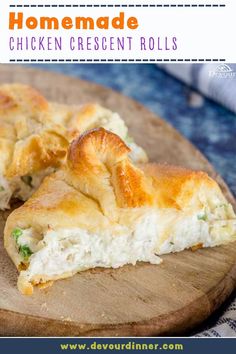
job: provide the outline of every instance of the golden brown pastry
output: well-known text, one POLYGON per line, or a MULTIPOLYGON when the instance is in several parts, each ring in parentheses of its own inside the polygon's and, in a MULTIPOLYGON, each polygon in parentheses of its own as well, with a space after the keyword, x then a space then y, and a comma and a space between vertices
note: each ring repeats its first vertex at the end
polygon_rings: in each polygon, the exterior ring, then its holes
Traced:
MULTIPOLYGON (((81 134, 88 130, 101 127, 118 135, 129 147, 131 151, 129 155, 132 160, 136 163, 144 163, 148 161, 147 155, 143 149, 135 143, 133 138, 129 135, 128 128, 123 120, 118 113, 112 111, 97 104, 92 103, 86 104, 81 107, 75 106, 70 107, 70 114, 67 114, 62 123, 68 127, 72 132, 77 130, 81 134)), ((61 105, 53 104, 53 109, 62 112, 63 110, 63 106, 61 105)), ((68 107, 64 106, 64 108, 64 109, 68 111, 68 107)))
POLYGON ((0 209, 8 208, 10 199, 15 197, 26 200, 38 186, 45 175, 51 172, 60 165, 61 161, 65 158, 69 141, 68 142, 67 131, 62 125, 55 123, 52 119, 50 106, 43 96, 35 90, 30 87, 23 85, 14 84, 0 86, 0 151, 1 155, 0 162, 0 209))
POLYGON ((8 218, 4 233, 6 250, 20 272, 18 283, 19 290, 24 294, 32 294, 34 285, 67 277, 84 270, 96 267, 109 267, 116 268, 129 263, 134 264, 138 261, 150 262, 156 264, 161 263, 160 254, 175 252, 191 247, 210 247, 233 241, 236 237, 236 217, 231 206, 224 197, 217 183, 206 174, 172 166, 153 164, 144 165, 139 168, 133 165, 128 155, 130 150, 117 135, 100 128, 86 133, 72 142, 68 150, 67 161, 63 168, 45 179, 35 194, 22 206, 14 211, 8 218))
MULTIPOLYGON (((75 106, 71 106, 48 102, 39 92, 28 86, 18 84, 0 85, 0 151, 1 155, 0 160, 0 209, 4 210, 9 207, 9 203, 12 197, 18 198, 22 200, 27 200, 32 193, 36 190, 45 176, 51 173, 63 163, 65 158, 69 142, 76 136, 93 127, 102 125, 122 136, 127 136, 128 130, 123 121, 118 115, 97 105, 88 105, 81 107, 75 106)), ((142 162, 146 160, 146 155, 143 150, 134 143, 131 142, 135 148, 135 154, 131 157, 138 162, 142 162)))

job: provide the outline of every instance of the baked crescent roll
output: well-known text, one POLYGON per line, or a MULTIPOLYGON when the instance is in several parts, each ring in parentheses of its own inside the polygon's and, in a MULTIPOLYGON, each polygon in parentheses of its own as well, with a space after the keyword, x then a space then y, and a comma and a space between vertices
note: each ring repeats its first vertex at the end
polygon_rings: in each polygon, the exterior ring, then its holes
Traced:
POLYGON ((35 90, 30 87, 23 85, 14 84, 0 86, 0 192, 0 209, 5 209, 9 207, 9 202, 12 197, 16 197, 25 201, 38 186, 45 175, 55 170, 65 158, 69 142, 67 135, 67 130, 61 125, 54 122, 51 116, 51 109, 49 104, 43 96, 35 90))
POLYGON ((68 277, 78 272, 97 267, 108 267, 117 268, 129 263, 135 265, 138 260, 157 264, 161 262, 160 255, 193 247, 210 247, 236 240, 236 217, 232 208, 223 195, 217 183, 206 174, 172 166, 153 164, 147 164, 136 168, 129 158, 130 149, 118 136, 101 128, 88 132, 73 141, 69 148, 66 165, 55 173, 45 178, 38 190, 25 204, 11 213, 7 220, 4 236, 6 250, 20 272, 18 283, 19 290, 24 294, 32 294, 34 285, 68 277))
POLYGON ((131 150, 129 155, 131 159, 135 162, 142 163, 146 163, 148 160, 147 156, 144 150, 134 142, 134 139, 129 135, 128 128, 123 120, 118 113, 114 112, 99 105, 91 103, 92 104, 86 104, 80 107, 74 107, 74 112, 71 116, 66 122, 66 125, 72 129, 79 130, 80 134, 92 129, 101 127, 116 134, 128 145, 131 150))
MULTIPOLYGON (((13 196, 22 200, 27 200, 32 193, 36 190, 45 176, 51 173, 59 167, 64 162, 69 142, 75 137, 86 130, 94 127, 105 126, 110 130, 115 132, 123 138, 128 137, 128 130, 125 124, 119 115, 97 105, 88 105, 81 107, 75 106, 71 106, 48 102, 41 94, 29 86, 17 84, 0 85, 0 151, 1 155, 0 160, 0 209, 4 210, 9 207, 9 202, 13 196)), ((135 148, 132 157, 135 162, 143 162, 147 159, 144 151, 133 142, 129 142, 135 148)))

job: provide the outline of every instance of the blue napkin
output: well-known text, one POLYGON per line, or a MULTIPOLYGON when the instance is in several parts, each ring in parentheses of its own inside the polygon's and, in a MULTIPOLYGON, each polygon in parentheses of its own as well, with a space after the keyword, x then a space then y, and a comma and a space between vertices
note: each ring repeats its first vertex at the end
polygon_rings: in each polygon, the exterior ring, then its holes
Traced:
POLYGON ((230 64, 220 63, 212 64, 161 64, 159 67, 187 84, 198 91, 203 95, 207 97, 216 101, 235 113, 236 113, 236 64, 230 64))
POLYGON ((234 299, 234 300, 225 311, 222 316, 221 315, 213 326, 207 328, 201 332, 195 335, 195 337, 236 337, 236 299, 234 299))

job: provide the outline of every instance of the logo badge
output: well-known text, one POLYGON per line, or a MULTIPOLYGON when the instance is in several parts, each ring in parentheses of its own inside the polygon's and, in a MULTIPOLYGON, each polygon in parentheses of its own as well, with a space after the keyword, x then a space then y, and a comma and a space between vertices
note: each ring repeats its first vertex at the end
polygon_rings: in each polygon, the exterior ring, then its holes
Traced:
POLYGON ((229 65, 225 64, 220 64, 213 70, 209 71, 209 76, 213 78, 215 77, 218 78, 232 78, 236 76, 236 73, 229 65))

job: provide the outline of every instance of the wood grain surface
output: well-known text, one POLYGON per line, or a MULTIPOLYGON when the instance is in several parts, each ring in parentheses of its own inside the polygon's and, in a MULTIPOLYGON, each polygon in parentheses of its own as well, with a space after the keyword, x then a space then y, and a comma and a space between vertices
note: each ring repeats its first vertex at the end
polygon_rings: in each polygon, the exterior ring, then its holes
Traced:
MULTIPOLYGON (((210 249, 197 250, 196 252, 186 251, 176 254, 166 255, 162 264, 157 266, 143 263, 114 270, 97 269, 78 274, 72 278, 55 282, 53 287, 42 290, 37 289, 32 297, 26 297, 20 294, 16 288, 17 272, 4 250, 1 237, 0 252, 0 335, 27 336, 130 336, 168 335, 185 333, 204 320, 225 301, 236 285, 236 243, 210 249)), ((48 99, 64 103, 73 103, 77 104, 95 101, 120 113, 129 127, 131 134, 147 151, 151 161, 167 162, 206 171, 218 181, 228 199, 235 205, 232 195, 225 184, 202 154, 169 125, 138 103, 111 90, 91 83, 53 73, 15 66, 0 65, 0 83, 9 82, 27 83, 39 89, 48 99)), ((0 213, 0 226, 2 235, 7 213, 0 213)))

